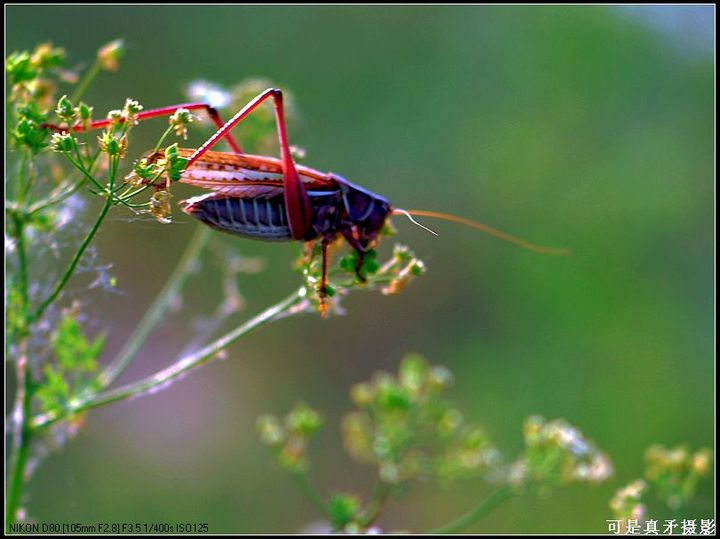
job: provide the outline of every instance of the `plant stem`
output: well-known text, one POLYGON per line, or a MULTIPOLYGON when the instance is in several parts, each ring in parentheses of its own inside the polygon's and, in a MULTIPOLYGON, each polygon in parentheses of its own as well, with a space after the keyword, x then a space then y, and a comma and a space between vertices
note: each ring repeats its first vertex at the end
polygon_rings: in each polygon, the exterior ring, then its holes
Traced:
POLYGON ((17 521, 17 514, 22 496, 32 433, 31 421, 32 385, 31 373, 28 366, 27 345, 27 335, 23 335, 19 341, 20 353, 17 363, 17 376, 18 386, 16 397, 15 411, 12 419, 15 431, 13 437, 14 453, 11 468, 10 483, 7 495, 7 523, 11 524, 17 521))
POLYGON ((515 493, 511 487, 507 485, 496 490, 472 509, 454 521, 429 532, 431 534, 450 534, 457 533, 461 531, 479 520, 506 501, 515 496, 515 493))
POLYGON ((17 214, 13 213, 14 230, 17 246, 19 273, 19 285, 22 305, 23 323, 19 332, 18 343, 19 354, 16 365, 17 381, 18 386, 15 397, 15 410, 12 417, 13 427, 13 449, 14 453, 11 468, 10 484, 7 496, 7 523, 15 523, 24 485, 26 466, 30 448, 31 428, 32 378, 28 364, 27 345, 28 347, 27 320, 29 306, 28 285, 24 223, 17 214))
POLYGON ((16 212, 12 212, 12 216, 14 227, 14 234, 17 246, 20 296, 22 302, 23 318, 27 317, 29 305, 28 284, 27 262, 24 229, 24 224, 20 216, 16 212))
POLYGON ((57 195, 41 201, 32 205, 28 211, 30 215, 43 210, 51 206, 59 203, 71 196, 75 193, 87 183, 87 177, 82 177, 74 186, 67 190, 57 194, 57 195))
POLYGON ((100 71, 101 69, 101 64, 99 60, 96 60, 93 65, 86 73, 82 80, 78 85, 75 91, 71 96, 70 101, 75 104, 80 98, 84 93, 100 71))
POLYGON ((148 336, 162 319, 170 305, 176 300, 182 288, 192 272, 211 235, 211 228, 204 226, 198 226, 185 252, 161 291, 145 314, 126 344, 100 377, 101 387, 108 387, 121 374, 136 355, 148 336))
POLYGON ((242 337, 263 326, 283 315, 288 313, 306 297, 305 288, 301 288, 292 294, 235 329, 222 336, 198 351, 178 360, 170 366, 152 375, 141 380, 95 396, 87 400, 76 403, 67 408, 63 414, 46 414, 34 417, 33 428, 46 427, 65 417, 94 408, 95 408, 167 387, 176 379, 190 370, 200 366, 216 357, 219 353, 242 337))
POLYGON ((388 484, 382 481, 379 481, 374 488, 371 497, 371 499, 360 519, 361 524, 366 527, 373 523, 378 517, 382 511, 390 491, 388 484))
POLYGON ((309 480, 307 473, 303 472, 298 473, 291 473, 290 475, 310 502, 316 507, 325 515, 327 514, 327 506, 318 492, 309 480))
POLYGON ((86 249, 94 237, 113 203, 112 197, 109 193, 101 211, 92 227, 75 254, 70 264, 55 288, 36 310, 28 318, 28 323, 31 323, 41 317, 44 312, 47 308, 58 296, 72 275, 75 269, 86 249))
POLYGON ((152 153, 154 154, 158 153, 159 150, 164 141, 170 134, 175 128, 173 125, 170 125, 161 136, 156 145, 152 153))

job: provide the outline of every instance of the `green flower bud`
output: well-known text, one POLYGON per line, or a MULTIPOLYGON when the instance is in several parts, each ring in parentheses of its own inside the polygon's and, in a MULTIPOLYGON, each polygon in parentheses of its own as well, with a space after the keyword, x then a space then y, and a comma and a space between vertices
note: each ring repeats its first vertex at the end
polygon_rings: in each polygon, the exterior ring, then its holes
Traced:
POLYGON ((331 498, 328 505, 328 510, 331 523, 334 529, 340 530, 345 528, 349 524, 358 517, 361 505, 360 500, 354 494, 335 493, 331 498))
POLYGON ((400 384, 414 394, 418 394, 424 386, 427 379, 429 368, 426 360, 422 357, 418 355, 407 355, 402 359, 399 371, 399 378, 400 384))
POLYGON ((309 437, 319 430, 323 423, 322 417, 314 410, 304 403, 297 403, 292 410, 286 417, 286 428, 292 433, 300 436, 309 437))
POLYGON ((76 142, 73 136, 69 133, 54 133, 52 136, 50 141, 53 151, 63 153, 71 152, 75 146, 76 142))
POLYGON ((87 129, 92 121, 92 117, 93 107, 88 106, 85 102, 81 102, 75 109, 75 115, 79 118, 84 129, 87 129))
POLYGON ((58 102, 57 106, 55 111, 58 116, 65 121, 70 125, 72 124, 75 117, 75 109, 73 105, 68 98, 67 95, 63 95, 58 102))
POLYGON ((124 135, 119 139, 115 137, 113 133, 109 131, 105 131, 102 136, 98 137, 98 140, 100 144, 100 150, 112 157, 116 156, 123 158, 125 155, 127 148, 128 141, 126 135, 124 135))

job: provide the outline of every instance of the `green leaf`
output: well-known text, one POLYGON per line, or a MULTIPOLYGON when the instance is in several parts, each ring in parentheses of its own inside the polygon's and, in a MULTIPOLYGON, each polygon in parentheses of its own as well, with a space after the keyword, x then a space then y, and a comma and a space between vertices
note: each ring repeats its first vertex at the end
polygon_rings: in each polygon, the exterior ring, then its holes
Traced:
POLYGON ((64 408, 70 397, 71 391, 60 369, 48 364, 44 366, 43 370, 44 376, 44 382, 38 388, 35 394, 41 403, 43 410, 48 411, 54 411, 64 408))
POLYGON ((63 317, 52 339, 51 344, 54 353, 57 358, 62 369, 66 371, 75 371, 94 372, 98 366, 97 360, 102 352, 105 342, 105 336, 99 336, 91 341, 84 335, 73 313, 63 317))
POLYGON ((13 53, 7 58, 6 65, 6 69, 11 86, 12 85, 22 82, 33 80, 37 75, 37 71, 32 64, 30 54, 26 51, 19 53, 13 53))

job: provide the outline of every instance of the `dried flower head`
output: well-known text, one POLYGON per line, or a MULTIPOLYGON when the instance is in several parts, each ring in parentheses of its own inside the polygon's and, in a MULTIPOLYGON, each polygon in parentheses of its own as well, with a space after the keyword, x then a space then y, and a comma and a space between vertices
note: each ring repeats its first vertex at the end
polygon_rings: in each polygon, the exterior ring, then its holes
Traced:
POLYGON ((165 190, 159 190, 153 194, 150 200, 150 212, 160 223, 167 224, 171 222, 172 207, 170 201, 171 196, 169 192, 165 190))
POLYGON ((119 68, 119 61, 124 54, 125 50, 124 40, 120 39, 116 39, 108 43, 99 49, 97 54, 97 58, 100 64, 101 68, 107 71, 116 72, 119 68))
POLYGON ((130 125, 136 125, 138 122, 137 118, 138 114, 143 110, 143 106, 137 101, 130 98, 127 98, 124 106, 121 113, 122 119, 130 125))
POLYGON ((187 140, 187 127, 194 119, 194 117, 188 109, 180 108, 174 114, 169 117, 169 123, 175 130, 175 134, 183 139, 187 140))

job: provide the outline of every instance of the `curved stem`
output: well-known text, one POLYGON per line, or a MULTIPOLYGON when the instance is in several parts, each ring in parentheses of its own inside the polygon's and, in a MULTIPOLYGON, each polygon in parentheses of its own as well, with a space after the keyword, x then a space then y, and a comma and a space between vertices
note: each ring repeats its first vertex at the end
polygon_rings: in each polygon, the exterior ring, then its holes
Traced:
POLYGON ((308 500, 325 515, 327 514, 327 506, 318 492, 309 480, 307 473, 303 472, 299 473, 294 473, 290 474, 308 500))
POLYGON ((31 215, 39 211, 41 211, 53 205, 60 203, 75 193, 86 184, 88 180, 87 177, 83 177, 71 188, 53 197, 43 200, 38 203, 32 205, 28 212, 31 215))
POLYGON ((450 523, 429 532, 431 534, 453 534, 461 531, 479 520, 506 501, 515 496, 515 493, 511 487, 506 485, 495 491, 469 511, 450 523))
POLYGON ((181 259, 161 291, 145 314, 126 344, 100 377, 101 387, 106 387, 116 380, 136 355, 148 336, 162 319, 170 305, 174 302, 191 273, 198 259, 205 248, 210 237, 211 231, 210 227, 198 226, 196 231, 181 259))
POLYGON ((83 254, 94 237, 112 205, 112 198, 108 196, 102 209, 95 222, 78 249, 71 262, 58 283, 54 289, 35 311, 29 317, 28 323, 31 323, 41 317, 47 308, 59 295, 72 275, 83 254))
POLYGON ((15 430, 13 438, 14 452, 10 475, 10 481, 7 496, 7 523, 11 524, 17 521, 18 513, 24 485, 32 433, 31 420, 32 388, 31 374, 28 367, 27 346, 27 336, 22 336, 19 344, 20 352, 17 363, 17 376, 18 386, 16 397, 15 411, 12 418, 15 430))
POLYGON ((371 499, 360 519, 361 524, 366 527, 373 523, 378 517, 382 511, 390 491, 389 485, 383 481, 379 481, 374 488, 371 497, 371 499))
POLYGON ((77 103, 78 101, 101 70, 101 64, 99 60, 96 60, 93 65, 86 73, 82 80, 78 85, 75 91, 72 95, 70 99, 71 103, 77 103))
POLYGON ((140 395, 145 394, 168 387, 173 381, 187 372, 204 364, 213 359, 226 348, 242 337, 278 318, 283 315, 288 313, 305 298, 305 289, 301 288, 292 294, 248 321, 199 350, 180 359, 170 366, 154 374, 143 379, 100 394, 86 400, 74 404, 69 407, 61 414, 50 413, 37 416, 33 419, 33 428, 40 428, 48 426, 65 417, 94 408, 140 395))
MULTIPOLYGON (((31 215, 36 212, 41 211, 50 206, 61 202, 76 192, 88 182, 92 177, 93 170, 101 150, 97 150, 94 155, 89 157, 89 166, 80 170, 82 177, 75 181, 70 182, 71 187, 69 189, 60 192, 55 195, 35 203, 29 208, 28 213, 31 215)), ((74 164, 74 161, 70 161, 74 164)))

